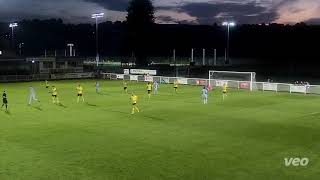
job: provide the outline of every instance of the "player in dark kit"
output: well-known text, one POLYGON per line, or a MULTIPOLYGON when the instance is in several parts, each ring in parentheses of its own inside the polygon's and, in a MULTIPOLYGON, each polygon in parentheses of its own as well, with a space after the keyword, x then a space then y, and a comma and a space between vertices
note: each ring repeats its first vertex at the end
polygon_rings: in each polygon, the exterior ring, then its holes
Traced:
POLYGON ((2 96, 3 102, 2 106, 1 107, 2 110, 3 106, 6 106, 6 112, 8 109, 8 104, 7 95, 5 91, 4 91, 2 96))

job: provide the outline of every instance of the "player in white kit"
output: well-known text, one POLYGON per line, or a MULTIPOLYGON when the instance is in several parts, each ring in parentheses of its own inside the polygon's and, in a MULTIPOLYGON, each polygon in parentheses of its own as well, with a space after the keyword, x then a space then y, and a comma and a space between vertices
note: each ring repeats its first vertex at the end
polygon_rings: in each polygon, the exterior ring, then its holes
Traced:
POLYGON ((98 82, 97 81, 95 85, 96 89, 96 93, 99 94, 100 94, 101 90, 100 83, 98 82))
POLYGON ((154 81, 153 87, 154 89, 154 94, 157 95, 158 93, 159 85, 157 81, 154 81))
POLYGON ((35 90, 31 85, 29 88, 29 100, 28 105, 31 105, 32 104, 32 100, 33 101, 41 102, 37 99, 35 90))
POLYGON ((203 102, 204 104, 208 104, 208 89, 204 86, 202 90, 202 94, 203 102))

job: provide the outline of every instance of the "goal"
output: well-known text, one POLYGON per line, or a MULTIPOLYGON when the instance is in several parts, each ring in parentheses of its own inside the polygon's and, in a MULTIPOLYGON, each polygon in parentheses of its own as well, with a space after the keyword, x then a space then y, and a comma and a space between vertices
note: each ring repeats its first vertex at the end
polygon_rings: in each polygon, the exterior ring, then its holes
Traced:
POLYGON ((255 89, 254 85, 255 87, 256 77, 255 79, 256 73, 254 72, 247 72, 227 71, 220 71, 210 70, 209 73, 209 85, 212 86, 222 87, 225 83, 226 84, 231 88, 246 89, 250 89, 248 90, 252 91, 255 89))

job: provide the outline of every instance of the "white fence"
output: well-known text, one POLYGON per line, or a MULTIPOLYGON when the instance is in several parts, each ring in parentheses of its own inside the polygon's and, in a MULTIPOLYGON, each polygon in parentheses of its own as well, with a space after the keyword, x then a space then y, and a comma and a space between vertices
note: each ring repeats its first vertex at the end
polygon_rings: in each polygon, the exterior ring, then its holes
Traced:
POLYGON ((50 79, 50 76, 48 75, 42 74, 40 75, 12 75, 0 76, 0 82, 13 82, 30 81, 35 81, 46 80, 50 79))
MULTIPOLYGON (((251 81, 222 80, 216 79, 212 79, 194 78, 174 77, 156 76, 134 75, 119 74, 109 73, 102 73, 104 79, 119 80, 135 81, 144 82, 156 81, 165 84, 172 84, 177 81, 181 84, 188 85, 202 86, 207 85, 210 83, 213 87, 219 87, 226 83, 228 84, 228 87, 238 89, 245 89, 250 90, 251 81)), ((320 85, 298 85, 286 83, 280 83, 258 82, 253 82, 252 86, 254 90, 264 91, 285 92, 291 93, 314 94, 320 94, 320 85)))
POLYGON ((94 73, 69 73, 65 74, 51 74, 51 79, 81 79, 92 78, 96 77, 94 75, 94 73))
POLYGON ((95 74, 91 72, 87 73, 76 73, 58 74, 50 74, 52 75, 47 74, 29 75, 12 75, 0 76, 0 82, 16 82, 31 81, 35 81, 50 80, 50 79, 54 80, 73 79, 87 79, 94 78, 95 76, 95 74))

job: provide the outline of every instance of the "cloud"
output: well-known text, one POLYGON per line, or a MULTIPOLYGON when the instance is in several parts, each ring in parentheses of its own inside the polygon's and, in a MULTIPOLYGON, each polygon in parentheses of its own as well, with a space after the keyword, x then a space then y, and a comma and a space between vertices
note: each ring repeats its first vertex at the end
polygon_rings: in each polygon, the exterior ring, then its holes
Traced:
POLYGON ((84 0, 87 2, 92 2, 98 4, 103 7, 110 10, 117 11, 126 11, 128 4, 130 0, 84 0))
POLYGON ((310 24, 320 25, 320 18, 311 18, 313 19, 306 20, 305 23, 310 24))
MULTIPOLYGON (((230 19, 237 21, 237 23, 258 23, 267 22, 290 23, 296 23, 302 21, 307 21, 311 23, 317 23, 320 16, 320 0, 152 0, 156 9, 157 23, 177 23, 182 22, 193 23, 210 24, 230 19)), ((28 19, 37 18, 41 19, 54 18, 60 18, 69 23, 85 23, 92 22, 90 15, 96 12, 103 12, 107 15, 104 20, 124 20, 126 15, 126 9, 130 0, 40 0, 0 0, 0 21, 14 21, 24 19, 28 19)))
POLYGON ((181 22, 186 22, 190 24, 196 24, 197 22, 197 18, 192 16, 184 12, 180 12, 175 10, 157 10, 155 14, 157 18, 156 17, 156 22, 159 23, 173 24, 177 24, 181 22))
POLYGON ((245 3, 247 4, 239 3, 199 3, 190 3, 181 7, 181 11, 187 12, 189 15, 197 17, 200 24, 211 24, 215 22, 221 22, 227 20, 233 20, 240 24, 247 23, 261 23, 274 21, 277 17, 277 13, 269 11, 269 7, 265 7, 259 4, 253 3, 245 3))
POLYGON ((281 23, 295 23, 304 21, 308 21, 311 19, 316 19, 320 18, 320 0, 297 0, 291 1, 285 0, 287 1, 283 1, 280 5, 279 4, 276 10, 279 15, 279 17, 276 21, 276 22, 281 23))
POLYGON ((66 1, 62 0, 57 0, 53 1, 49 0, 12 0, 0 0, 0 21, 15 21, 23 19, 32 19, 36 18, 40 19, 55 18, 61 18, 65 21, 71 23, 92 22, 92 19, 90 17, 92 13, 99 12, 103 12, 108 15, 105 19, 114 20, 123 20, 125 17, 125 13, 120 11, 113 10, 109 10, 95 3, 82 0, 70 0, 66 1))

